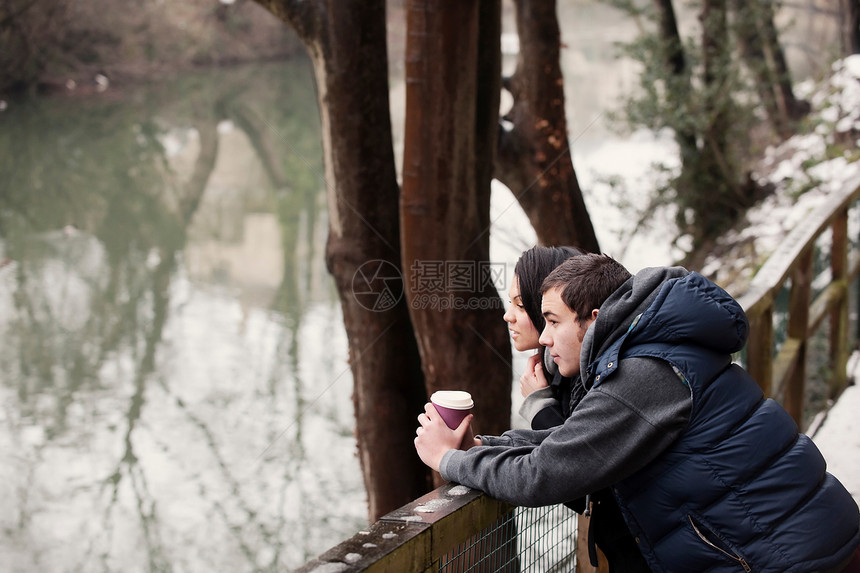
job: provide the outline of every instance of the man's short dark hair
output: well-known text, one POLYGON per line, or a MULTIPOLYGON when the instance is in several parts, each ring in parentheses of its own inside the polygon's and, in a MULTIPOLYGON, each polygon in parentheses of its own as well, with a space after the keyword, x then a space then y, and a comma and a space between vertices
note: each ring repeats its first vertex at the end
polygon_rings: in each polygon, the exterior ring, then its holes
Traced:
POLYGON ((541 287, 544 279, 567 258, 584 254, 582 250, 574 247, 562 246, 535 246, 522 253, 515 266, 514 275, 518 279, 520 295, 524 309, 538 332, 542 331, 545 325, 545 320, 541 311, 541 287))
POLYGON ((630 272, 616 260, 605 254, 589 253, 568 259, 551 272, 543 282, 541 288, 541 295, 554 288, 560 288, 562 301, 577 314, 580 323, 589 319, 593 309, 598 309, 609 296, 631 277, 630 272))

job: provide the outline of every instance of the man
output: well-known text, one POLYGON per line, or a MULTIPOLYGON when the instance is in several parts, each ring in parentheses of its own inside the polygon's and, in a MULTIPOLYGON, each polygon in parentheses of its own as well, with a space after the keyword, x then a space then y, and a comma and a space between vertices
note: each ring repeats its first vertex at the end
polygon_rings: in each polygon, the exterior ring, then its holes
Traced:
POLYGON ((422 460, 446 478, 518 505, 535 506, 559 503, 610 487, 637 546, 653 571, 749 571, 786 572, 841 571, 860 543, 860 512, 847 490, 828 472, 818 450, 777 403, 763 397, 759 387, 730 357, 744 346, 749 328, 742 308, 725 291, 698 274, 679 268, 650 268, 632 276, 609 256, 592 254, 567 260, 547 277, 542 288, 542 308, 547 324, 540 338, 564 376, 577 376, 587 392, 563 425, 545 431, 513 430, 497 437, 483 436, 467 452, 456 449, 470 430, 468 417, 455 432, 448 429, 428 403, 414 442, 422 460))

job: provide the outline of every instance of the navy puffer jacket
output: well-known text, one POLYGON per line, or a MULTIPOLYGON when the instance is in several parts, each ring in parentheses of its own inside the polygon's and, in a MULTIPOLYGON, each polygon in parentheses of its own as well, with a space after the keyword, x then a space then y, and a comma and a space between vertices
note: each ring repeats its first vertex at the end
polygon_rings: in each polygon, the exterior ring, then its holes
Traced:
POLYGON ((614 492, 629 527, 652 570, 672 572, 764 571, 776 573, 824 571, 848 557, 860 541, 860 511, 848 491, 826 470, 824 458, 808 437, 798 433, 796 424, 778 403, 764 398, 758 385, 741 367, 731 364, 730 355, 744 346, 749 325, 741 308, 724 290, 695 272, 666 282, 653 303, 630 328, 591 364, 588 371, 596 387, 611 377, 620 359, 637 356, 657 357, 669 362, 691 391, 693 406, 690 423, 680 439, 643 469, 615 485, 614 492))

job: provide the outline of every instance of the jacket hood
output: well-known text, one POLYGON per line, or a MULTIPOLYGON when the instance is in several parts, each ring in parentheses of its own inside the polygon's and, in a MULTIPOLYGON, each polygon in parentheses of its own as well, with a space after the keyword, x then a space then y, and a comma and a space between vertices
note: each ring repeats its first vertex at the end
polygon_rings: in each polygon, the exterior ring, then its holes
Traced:
POLYGON ((630 331, 625 344, 642 343, 657 341, 665 343, 692 344, 717 352, 730 354, 744 348, 749 328, 744 310, 725 290, 696 272, 689 272, 681 267, 645 268, 628 280, 608 298, 600 308, 598 317, 589 329, 583 342, 582 363, 587 365, 626 332, 630 331))

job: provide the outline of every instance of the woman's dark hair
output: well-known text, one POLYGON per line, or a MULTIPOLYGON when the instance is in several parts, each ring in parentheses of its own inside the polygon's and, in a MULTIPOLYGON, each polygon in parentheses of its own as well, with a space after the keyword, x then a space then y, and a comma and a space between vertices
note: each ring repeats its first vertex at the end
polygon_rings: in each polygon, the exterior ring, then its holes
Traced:
POLYGON ((555 247, 535 246, 523 252, 515 266, 514 275, 518 280, 521 299, 525 310, 538 332, 542 332, 545 325, 545 320, 541 311, 541 286, 545 278, 566 259, 584 254, 584 252, 574 247, 565 246, 555 247))

